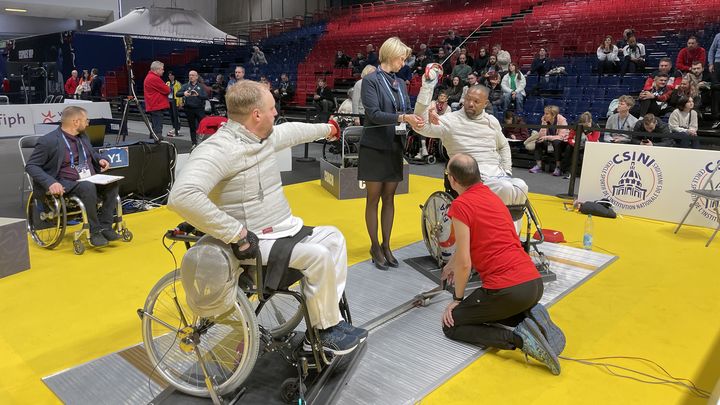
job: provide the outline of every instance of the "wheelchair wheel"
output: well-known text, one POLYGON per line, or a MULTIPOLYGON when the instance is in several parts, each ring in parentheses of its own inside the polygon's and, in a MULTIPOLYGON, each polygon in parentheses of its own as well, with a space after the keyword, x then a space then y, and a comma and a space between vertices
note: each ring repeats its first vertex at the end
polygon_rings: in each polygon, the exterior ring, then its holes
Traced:
POLYGON ((421 229, 426 246, 431 256, 437 261, 439 266, 444 265, 450 258, 454 250, 454 239, 451 229, 451 220, 447 215, 453 198, 447 193, 442 191, 432 193, 422 207, 421 222, 421 229))
POLYGON ((75 254, 77 255, 81 255, 84 253, 85 249, 85 247, 82 241, 78 239, 73 241, 73 249, 75 254))
POLYGON ((28 198, 26 210, 27 224, 28 230, 33 240, 41 247, 48 249, 53 249, 62 241, 67 227, 67 219, 65 202, 63 198, 50 195, 44 198, 35 198, 34 192, 31 192, 28 198))
MULTIPOLYGON (((270 299, 260 305, 256 295, 250 296, 250 301, 255 309, 257 316, 258 323, 263 327, 271 334, 273 338, 280 338, 285 336, 295 330, 295 329, 303 319, 304 315, 299 302, 293 296, 285 294, 275 293, 270 299)), ((290 291, 301 292, 302 287, 299 281, 289 288, 290 291)))
POLYGON ((208 397, 209 392, 205 382, 205 377, 198 356, 202 357, 202 363, 213 381, 216 392, 221 395, 228 393, 237 388, 249 375, 257 360, 260 342, 257 322, 250 303, 242 290, 238 289, 237 299, 235 308, 227 314, 213 318, 200 318, 186 305, 186 297, 179 272, 173 271, 163 277, 152 289, 146 301, 142 318, 142 331, 145 348, 156 372, 178 390, 190 395, 208 397))
POLYGON ((280 393, 281 399, 285 402, 289 404, 293 403, 297 403, 300 397, 300 391, 306 392, 306 388, 305 384, 299 381, 299 378, 292 378, 292 377, 283 381, 280 388, 280 393))
POLYGON ((132 232, 127 229, 124 229, 122 232, 121 237, 122 235, 122 240, 125 242, 129 242, 132 240, 133 236, 132 232))

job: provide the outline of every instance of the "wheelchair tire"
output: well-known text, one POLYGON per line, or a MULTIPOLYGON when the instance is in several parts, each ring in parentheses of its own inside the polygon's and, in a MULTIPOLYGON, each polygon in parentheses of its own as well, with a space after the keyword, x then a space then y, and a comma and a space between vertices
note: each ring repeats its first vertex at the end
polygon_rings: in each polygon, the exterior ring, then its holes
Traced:
POLYGON ((440 245, 440 237, 445 234, 450 235, 450 221, 447 215, 450 205, 453 200, 451 195, 443 191, 437 191, 430 195, 422 207, 421 220, 421 228, 424 241, 430 254, 437 262, 440 267, 449 261, 450 256, 440 245))
POLYGON ((38 201, 34 196, 34 192, 30 192, 26 208, 27 228, 33 240, 41 247, 48 249, 53 249, 62 242, 67 226, 67 213, 64 199, 50 195, 46 200, 52 205, 48 207, 40 207, 38 201))
POLYGON ((82 241, 78 239, 73 241, 73 250, 76 255, 81 255, 85 252, 85 247, 82 241))
POLYGON ((280 395, 282 400, 289 404, 298 403, 301 387, 303 392, 307 391, 304 383, 300 382, 298 377, 293 378, 291 377, 283 381, 280 388, 280 395))
POLYGON ((185 292, 180 277, 180 273, 176 270, 165 275, 152 289, 146 300, 142 317, 142 333, 144 345, 153 367, 153 371, 181 392, 194 396, 209 397, 209 391, 205 384, 205 377, 199 363, 193 341, 197 342, 206 368, 215 382, 215 389, 219 396, 231 392, 244 382, 250 374, 258 357, 260 342, 258 326, 254 311, 244 292, 239 288, 235 307, 230 313, 213 319, 198 317, 186 304, 185 292), (192 323, 185 325, 185 320, 192 323))
MULTIPOLYGON (((300 303, 292 296, 284 294, 275 293, 262 306, 258 311, 259 302, 256 295, 250 296, 250 301, 255 310, 257 317, 258 323, 264 327, 271 334, 273 338, 281 338, 291 333, 299 324, 303 320, 304 316, 300 303)), ((301 283, 299 281, 288 289, 292 291, 301 292, 301 283)))
POLYGON ((133 235, 132 232, 127 229, 124 229, 121 234, 123 242, 129 242, 133 239, 133 235))
POLYGON ((429 164, 434 164, 436 163, 436 159, 435 156, 431 155, 428 155, 426 158, 426 162, 429 164))

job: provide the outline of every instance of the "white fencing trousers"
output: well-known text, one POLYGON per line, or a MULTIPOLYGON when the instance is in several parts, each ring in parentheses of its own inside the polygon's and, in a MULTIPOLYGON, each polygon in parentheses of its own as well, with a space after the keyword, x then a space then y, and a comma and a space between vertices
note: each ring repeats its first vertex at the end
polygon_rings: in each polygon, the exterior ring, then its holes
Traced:
MULTIPOLYGON (((346 242, 342 233, 336 228, 332 226, 318 226, 313 228, 313 234, 305 238, 295 245, 290 258, 289 267, 299 270, 304 274, 304 283, 303 293, 305 297, 312 326, 323 329, 335 326, 341 319, 339 308, 339 302, 345 288, 347 275, 347 253, 346 242)), ((270 250, 275 241, 271 239, 260 239, 259 246, 261 251, 263 264, 267 263, 270 250)))
MULTIPOLYGON (((528 186, 521 178, 515 178, 505 175, 499 176, 483 176, 483 183, 498 196, 502 200, 505 205, 517 205, 524 204, 527 199, 528 186)), ((520 233, 522 226, 522 218, 514 222, 517 234, 520 233)))

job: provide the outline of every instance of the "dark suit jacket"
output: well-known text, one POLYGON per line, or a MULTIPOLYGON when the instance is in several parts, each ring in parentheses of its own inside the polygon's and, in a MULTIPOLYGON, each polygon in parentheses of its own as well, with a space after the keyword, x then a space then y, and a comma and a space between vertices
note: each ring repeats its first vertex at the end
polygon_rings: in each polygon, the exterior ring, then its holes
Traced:
POLYGON ((402 93, 405 103, 406 111, 396 112, 392 97, 388 92, 387 87, 381 82, 386 80, 380 76, 384 73, 377 71, 366 76, 362 80, 361 97, 362 103, 365 109, 365 117, 363 134, 359 144, 381 150, 388 150, 392 149, 393 142, 396 135, 394 126, 398 124, 398 115, 410 111, 410 101, 404 80, 397 79, 398 90, 402 93), (373 128, 367 128, 372 126, 376 126, 373 128))
MULTIPOLYGON (((59 181, 58 177, 61 165, 65 154, 66 146, 64 142, 61 138, 63 135, 59 126, 57 129, 41 137, 26 164, 25 169, 36 184, 47 190, 54 183, 59 181)), ((84 149, 90 152, 89 158, 90 158, 96 173, 100 173, 99 159, 110 159, 96 152, 91 145, 89 138, 84 134, 80 134, 79 138, 84 149)), ((69 182, 65 181, 63 185, 67 188, 68 185, 72 186, 76 182, 69 182)))

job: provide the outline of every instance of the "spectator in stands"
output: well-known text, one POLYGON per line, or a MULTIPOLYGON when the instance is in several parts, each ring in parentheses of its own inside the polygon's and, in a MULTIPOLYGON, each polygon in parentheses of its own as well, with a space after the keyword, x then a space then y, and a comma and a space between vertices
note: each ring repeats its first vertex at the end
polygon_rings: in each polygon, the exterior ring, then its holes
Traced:
POLYGON ((417 55, 414 53, 410 55, 406 61, 405 64, 407 66, 412 70, 415 66, 417 58, 417 55))
POLYGON ((313 98, 315 106, 318 112, 318 122, 327 122, 331 113, 335 107, 334 97, 331 90, 327 86, 326 79, 322 77, 318 79, 318 85, 313 98))
POLYGON ((100 76, 97 68, 93 68, 91 71, 91 81, 90 98, 94 101, 102 101, 103 95, 102 96, 103 81, 100 76))
POLYGON ((281 109, 289 102, 293 99, 295 93, 295 89, 290 81, 287 73, 282 73, 280 76, 280 81, 276 89, 273 90, 273 94, 275 99, 280 105, 281 109))
MULTIPOLYGON (((441 48, 439 48, 437 56, 435 62, 440 64, 441 63, 442 64, 443 72, 452 72, 453 70, 451 58, 449 58, 445 61, 447 55, 445 49, 441 48)), ((447 81, 450 79, 446 78, 444 79, 447 81)))
MULTIPOLYGON (((362 103, 361 95, 362 93, 362 81, 367 75, 376 71, 376 67, 371 65, 367 65, 361 73, 361 78, 355 83, 353 87, 352 106, 352 113, 361 115, 365 114, 365 109, 362 103)), ((359 116, 354 118, 355 125, 360 125, 361 123, 359 116)))
MULTIPOLYGON (((633 130, 635 132, 642 132, 660 135, 670 135, 671 133, 668 125, 661 121, 653 114, 645 114, 636 124, 633 130)), ((632 141, 635 144, 639 144, 645 146, 665 146, 670 147, 675 145, 673 138, 656 138, 641 136, 633 136, 632 141)))
POLYGON ((651 87, 655 79, 654 79, 657 74, 663 73, 668 75, 668 85, 671 89, 675 87, 680 84, 682 78, 682 74, 683 73, 672 67, 672 61, 669 57, 664 57, 660 59, 659 65, 657 70, 651 73, 644 84, 644 88, 648 88, 651 87))
POLYGON ((478 51, 478 54, 474 61, 473 67, 473 71, 479 74, 483 71, 488 63, 490 57, 487 53, 487 49, 483 47, 478 51))
POLYGON ((66 98, 74 98, 77 88, 80 83, 80 79, 78 76, 78 70, 72 70, 71 75, 67 80, 64 85, 64 87, 66 98))
POLYGON ((515 103, 515 112, 522 112, 525 95, 526 80, 523 74, 519 70, 516 63, 510 63, 508 73, 504 75, 501 84, 503 95, 503 109, 508 110, 513 100, 515 103))
POLYGON ((699 89, 696 77, 689 73, 684 75, 679 86, 676 87, 672 92, 668 101, 669 108, 682 108, 685 104, 681 99, 688 98, 692 98, 695 103, 694 107, 699 107, 700 104, 699 89))
POLYGON ((433 59, 433 53, 431 49, 427 47, 427 45, 423 43, 422 42, 419 46, 419 50, 417 53, 417 58, 421 55, 423 55, 427 58, 431 60, 433 59))
MULTIPOLYGON (((204 88, 199 81, 199 76, 196 71, 192 70, 188 74, 189 79, 188 83, 182 85, 178 93, 183 96, 183 100, 182 104, 186 115, 190 131, 192 148, 197 147, 197 127, 201 119, 205 117, 205 102, 208 96, 204 88)), ((236 75, 237 77, 237 68, 236 75)))
POLYGON ((489 76, 493 73, 498 73, 498 78, 501 73, 497 66, 497 60, 495 54, 488 57, 488 62, 482 70, 478 72, 481 78, 481 82, 487 83, 489 76))
POLYGON ((493 71, 489 73, 488 80, 487 80, 489 91, 488 102, 485 109, 487 113, 493 114, 497 110, 501 109, 503 102, 503 93, 500 76, 498 72, 493 71))
POLYGON ((90 100, 91 84, 91 78, 90 74, 88 70, 83 70, 83 74, 81 78, 75 93, 76 97, 75 98, 86 100, 90 100))
POLYGON ((255 66, 268 64, 267 60, 263 52, 262 52, 258 46, 253 46, 253 52, 250 61, 255 66))
MULTIPOLYGON (((340 105, 337 109, 336 112, 340 114, 352 114, 352 100, 354 89, 350 88, 347 92, 347 97, 340 105)), ((353 123, 352 117, 341 116, 336 119, 341 128, 345 128, 353 123)))
POLYGON ((467 82, 468 75, 472 72, 472 68, 467 64, 466 55, 460 53, 457 63, 453 69, 451 75, 453 77, 459 77, 463 84, 467 82))
POLYGON ((673 89, 668 86, 668 75, 664 73, 660 73, 654 76, 654 80, 650 87, 645 87, 640 93, 638 98, 639 102, 630 112, 637 117, 641 117, 649 113, 653 114, 660 117, 671 111, 671 107, 668 106, 668 102, 673 89))
POLYGON ((84 203, 90 230, 89 244, 97 247, 107 245, 109 241, 115 241, 121 238, 112 228, 120 182, 115 182, 101 186, 88 181, 78 181, 81 179, 99 173, 104 172, 110 168, 109 159, 105 156, 98 154, 92 146, 88 137, 84 132, 89 122, 86 109, 76 106, 70 106, 63 109, 60 127, 45 135, 40 137, 25 167, 26 172, 43 191, 59 196, 65 195, 76 196, 84 203), (103 204, 99 214, 97 209, 99 199, 103 204))
POLYGON ((413 70, 412 70, 414 75, 423 75, 424 73, 425 68, 427 64, 432 62, 433 59, 428 57, 424 54, 418 54, 416 58, 415 64, 413 70))
POLYGON ((353 74, 360 74, 360 73, 367 64, 365 56, 360 52, 357 52, 355 59, 354 57, 351 63, 352 63, 353 74))
POLYGON ((530 72, 529 70, 528 75, 536 75, 539 77, 545 76, 552 68, 551 62, 548 56, 547 48, 541 47, 538 51, 531 65, 530 72))
POLYGON ((465 96, 470 88, 478 84, 479 84, 479 82, 478 77, 476 73, 472 72, 468 76, 467 84, 463 87, 463 90, 462 95, 459 101, 459 103, 461 106, 464 102, 465 96))
POLYGON ((720 128, 720 33, 715 35, 708 53, 708 70, 712 75, 712 81, 713 85, 711 95, 711 106, 713 119, 717 121, 712 124, 712 129, 716 129, 720 128))
MULTIPOLYGON (((168 97, 170 93, 170 89, 164 82, 162 78, 164 71, 164 64, 159 61, 153 61, 150 66, 150 70, 146 76, 143 85, 145 101, 145 106, 146 112, 150 115, 152 124, 152 132, 161 140, 163 140, 163 119, 165 111, 169 109, 169 104, 168 97)), ((150 138, 153 138, 151 134, 150 138)))
POLYGON ((678 108, 671 113, 668 124, 671 132, 675 135, 682 135, 686 137, 679 141, 679 145, 685 149, 691 146, 695 149, 699 149, 699 141, 697 140, 698 120, 698 113, 694 109, 694 105, 693 98, 689 97, 681 97, 678 101, 678 108))
POLYGON ((635 35, 634 30, 630 28, 626 28, 623 32, 622 38, 618 41, 616 45, 618 48, 619 52, 619 56, 624 56, 624 48, 628 45, 630 36, 634 36, 635 35))
MULTIPOLYGON (((542 171, 542 163, 543 155, 547 150, 549 144, 552 144, 555 164, 555 168, 552 174, 554 176, 562 176, 561 164, 564 150, 567 145, 569 130, 565 128, 542 128, 538 133, 538 137, 535 145, 534 154, 536 162, 535 166, 528 171, 531 173, 538 173, 542 171)), ((540 125, 557 126, 568 126, 566 118, 560 114, 559 106, 549 105, 544 108, 544 114, 540 121, 540 125)))
POLYGON ((511 56, 509 52, 502 49, 501 45, 499 43, 493 46, 493 51, 492 55, 496 56, 496 65, 497 63, 496 69, 503 74, 508 71, 511 60, 511 56))
POLYGON ((613 44, 612 36, 608 35, 597 49, 598 67, 598 71, 599 75, 616 72, 617 70, 617 64, 619 60, 618 55, 618 47, 613 44))
MULTIPOLYGON (((578 119, 578 125, 582 127, 579 146, 580 148, 579 152, 582 156, 586 142, 598 142, 600 137, 600 132, 596 130, 590 129, 593 125, 593 119, 592 114, 588 111, 581 113, 578 119)), ((565 178, 569 179, 569 173, 571 169, 572 161, 572 157, 577 140, 577 134, 575 129, 571 129, 569 133, 567 145, 563 153, 562 163, 561 168, 562 172, 566 174, 565 178)))
POLYGON ((412 79, 412 75, 413 73, 411 68, 406 61, 406 62, 403 66, 396 74, 397 78, 405 81, 408 86, 411 79, 412 79))
POLYGON ((459 55, 465 55, 466 60, 466 64, 472 68, 474 65, 474 59, 469 55, 466 47, 464 46, 462 46, 459 51, 459 55))
POLYGON ((706 56, 706 50, 698 45, 697 37, 693 35, 688 38, 687 47, 680 50, 676 60, 676 68, 683 72, 689 72, 693 62, 698 61, 704 65, 707 61, 706 56))
POLYGON ((528 128, 510 128, 506 126, 508 125, 526 125, 526 123, 521 116, 516 114, 511 111, 505 111, 504 116, 504 122, 503 133, 507 139, 518 140, 524 141, 529 137, 528 128))
POLYGON ((234 71, 234 75, 228 82, 227 88, 228 86, 228 88, 234 84, 243 80, 244 80, 245 72, 245 67, 239 65, 235 67, 234 71))
POLYGON ((450 46, 452 50, 453 50, 458 47, 462 43, 462 39, 461 37, 456 35, 454 30, 450 30, 448 31, 448 35, 443 41, 442 46, 445 47, 448 45, 450 46))
POLYGON ((347 55, 341 50, 337 50, 336 54, 335 63, 335 68, 347 68, 351 66, 351 58, 347 55))
POLYGON ((692 65, 690 74, 697 83, 700 95, 700 105, 695 108, 702 107, 699 111, 712 106, 712 75, 707 71, 705 71, 703 64, 698 61, 692 63, 692 65))
POLYGON ((643 72, 645 68, 645 58, 646 54, 645 47, 642 43, 638 43, 636 37, 633 35, 627 39, 627 44, 623 49, 623 58, 621 64, 620 74, 623 75, 630 73, 643 72))
POLYGON ((447 90, 448 94, 448 101, 456 110, 459 106, 459 102, 463 92, 463 84, 459 77, 456 76, 452 78, 451 83, 447 90))
MULTIPOLYGON (((619 98, 619 102, 617 108, 617 113, 611 115, 607 120, 605 129, 615 130, 632 131, 637 123, 638 119, 629 113, 635 104, 634 98, 628 95, 624 95, 619 98)), ((631 136, 623 134, 606 132, 608 133, 604 133, 603 141, 611 143, 629 143, 631 140, 631 136)))
POLYGON ((181 87, 181 82, 177 81, 173 71, 168 71, 168 80, 166 83, 170 91, 168 95, 168 101, 171 121, 173 129, 168 132, 167 137, 173 137, 180 136, 180 130, 181 126, 178 111, 178 107, 182 106, 182 99, 181 94, 178 93, 181 87))
POLYGON ((377 67, 379 63, 378 55, 374 48, 375 47, 371 44, 366 45, 366 65, 371 65, 377 67))
POLYGON ((390 247, 390 242, 394 217, 394 197, 398 185, 403 179, 402 157, 403 147, 400 137, 396 133, 396 125, 409 123, 414 127, 424 127, 423 119, 411 113, 410 99, 404 81, 397 79, 394 74, 403 67, 405 59, 411 54, 411 50, 398 37, 391 37, 384 42, 380 49, 380 68, 363 79, 361 99, 365 109, 365 122, 358 153, 358 181, 365 181, 367 192, 365 212, 365 220, 371 244, 370 251, 373 262, 378 269, 387 270, 388 266, 397 267, 399 264, 390 247), (381 219, 382 245, 378 240, 378 206, 382 199, 381 219))

